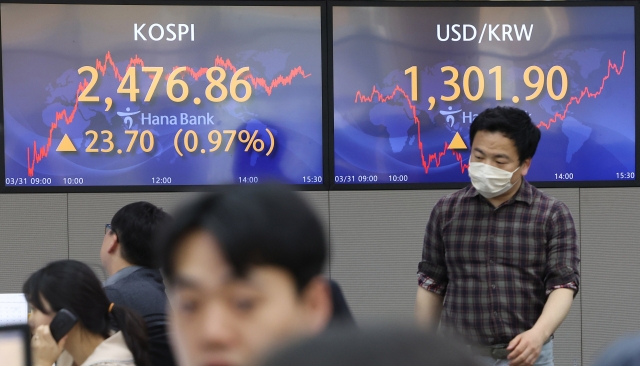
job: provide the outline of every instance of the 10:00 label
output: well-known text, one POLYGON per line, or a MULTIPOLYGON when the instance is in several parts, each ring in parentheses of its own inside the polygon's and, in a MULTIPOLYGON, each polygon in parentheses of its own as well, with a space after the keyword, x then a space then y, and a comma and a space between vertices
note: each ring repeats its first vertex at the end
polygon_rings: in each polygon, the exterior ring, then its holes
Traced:
POLYGON ((69 185, 81 185, 85 182, 83 182, 83 178, 63 178, 63 180, 64 184, 69 185))

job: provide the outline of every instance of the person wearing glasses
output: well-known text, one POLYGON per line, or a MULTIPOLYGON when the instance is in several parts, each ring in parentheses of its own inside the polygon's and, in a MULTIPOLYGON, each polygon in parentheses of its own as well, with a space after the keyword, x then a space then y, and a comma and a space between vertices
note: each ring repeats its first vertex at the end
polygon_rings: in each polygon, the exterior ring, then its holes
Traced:
POLYGON ((171 366, 175 364, 167 339, 166 323, 167 300, 162 276, 158 268, 154 257, 156 232, 172 222, 170 215, 149 202, 135 202, 122 207, 105 226, 105 233, 100 252, 101 262, 109 277, 104 284, 104 289, 110 301, 118 305, 132 309, 144 319, 149 337, 149 354, 151 362, 154 366, 171 366))

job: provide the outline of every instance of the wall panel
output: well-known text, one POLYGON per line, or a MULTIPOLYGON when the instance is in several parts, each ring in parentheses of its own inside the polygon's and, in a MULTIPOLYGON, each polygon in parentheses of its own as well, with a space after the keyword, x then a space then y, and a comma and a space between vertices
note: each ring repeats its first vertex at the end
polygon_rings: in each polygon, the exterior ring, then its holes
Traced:
MULTIPOLYGON (((582 319, 581 304, 582 290, 580 290, 573 303, 570 312, 565 320, 555 334, 554 345, 554 356, 556 365, 559 366, 565 365, 570 366, 582 364, 582 325, 581 323, 582 319)), ((542 189, 545 193, 558 199, 565 203, 571 211, 578 234, 578 239, 580 243, 580 212, 579 189, 542 189)))
POLYGON ((331 231, 333 240, 333 252, 331 272, 332 278, 338 281, 345 291, 346 297, 358 321, 364 323, 387 321, 411 322, 413 318, 413 311, 417 286, 416 272, 421 255, 425 227, 432 208, 439 198, 450 191, 416 191, 388 191, 330 192, 331 231))
POLYGON ((1 194, 0 199, 0 293, 22 292, 22 285, 29 275, 49 262, 68 258, 67 213, 67 194, 1 194))
POLYGON ((329 277, 331 276, 331 245, 330 224, 329 201, 329 192, 325 191, 305 191, 300 193, 303 198, 307 200, 310 205, 315 211, 322 222, 326 232, 326 237, 329 242, 329 255, 324 271, 325 275, 329 277))
POLYGON ((640 278, 640 210, 640 188, 591 188, 580 190, 580 213, 582 229, 582 300, 583 353, 585 365, 591 364, 606 345, 624 334, 640 330, 640 293, 637 285, 640 278))

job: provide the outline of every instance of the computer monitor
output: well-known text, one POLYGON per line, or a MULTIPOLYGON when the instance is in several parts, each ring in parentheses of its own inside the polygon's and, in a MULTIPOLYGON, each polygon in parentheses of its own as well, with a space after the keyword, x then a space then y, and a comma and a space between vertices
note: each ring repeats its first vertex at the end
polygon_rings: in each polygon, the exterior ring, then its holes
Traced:
POLYGON ((266 183, 275 181, 319 189, 323 186, 325 101, 323 97, 324 72, 323 5, 319 2, 257 2, 253 5, 235 2, 224 5, 182 5, 176 0, 171 7, 158 1, 156 5, 79 4, 74 0, 68 4, 37 4, 1 3, 2 94, 0 156, 0 189, 26 192, 65 191, 115 191, 202 190, 217 185, 266 183))
POLYGON ((509 106, 525 110, 543 135, 525 179, 543 187, 637 186, 636 170, 636 9, 634 3, 611 2, 587 3, 546 2, 544 7, 526 2, 453 2, 448 4, 429 2, 410 2, 394 5, 374 1, 357 7, 350 2, 332 2, 332 37, 334 188, 352 189, 393 188, 459 188, 469 184, 468 170, 471 153, 470 126, 476 116, 488 107, 509 106))
POLYGON ((26 324, 28 320, 28 304, 23 293, 0 293, 0 326, 20 324, 26 324))
POLYGON ((31 366, 30 351, 30 331, 28 325, 24 324, 18 325, 0 326, 0 355, 2 355, 2 366, 31 366))

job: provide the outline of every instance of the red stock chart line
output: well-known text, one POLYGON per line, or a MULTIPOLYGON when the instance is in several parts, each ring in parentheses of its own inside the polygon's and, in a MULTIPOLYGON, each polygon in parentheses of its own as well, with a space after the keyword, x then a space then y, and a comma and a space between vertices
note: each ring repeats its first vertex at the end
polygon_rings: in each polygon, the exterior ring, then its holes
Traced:
MULTIPOLYGON (((420 121, 417 115, 416 107, 412 102, 408 94, 397 84, 391 94, 385 96, 374 86, 369 96, 363 95, 359 90, 356 92, 355 103, 371 103, 375 99, 379 102, 383 103, 393 99, 399 94, 406 99, 408 105, 413 115, 413 120, 418 128, 418 145, 421 157, 422 165, 426 174, 428 174, 431 164, 435 163, 436 168, 440 166, 441 159, 445 156, 448 151, 454 156, 460 165, 461 173, 468 169, 468 164, 464 163, 462 155, 454 150, 448 150, 448 149, 449 145, 445 140, 443 150, 438 152, 429 153, 426 159, 421 138, 421 126, 420 121)), ((548 131, 552 123, 556 123, 558 119, 564 120, 572 104, 579 104, 585 96, 589 98, 597 98, 604 90, 606 80, 610 78, 612 69, 619 76, 623 70, 626 50, 622 54, 622 59, 619 67, 609 59, 608 66, 607 75, 603 77, 600 87, 597 91, 591 92, 588 87, 584 87, 581 91, 579 96, 572 96, 565 106, 562 114, 556 111, 555 115, 546 122, 542 121, 536 126, 539 128, 545 127, 548 131)))
POLYGON ((566 104, 562 113, 556 112, 552 118, 551 118, 546 122, 542 121, 536 126, 539 128, 545 127, 547 130, 551 127, 552 123, 556 123, 558 119, 563 120, 565 119, 570 107, 573 103, 580 104, 584 96, 591 98, 597 98, 601 94, 604 89, 606 80, 610 78, 612 69, 618 76, 622 73, 624 66, 626 50, 622 51, 622 57, 620 67, 618 66, 610 60, 608 60, 608 65, 607 74, 602 79, 600 87, 596 92, 591 92, 588 87, 584 87, 581 91, 579 96, 572 96, 567 104, 566 104))
MULTIPOLYGON (((72 123, 78 108, 78 97, 89 84, 85 78, 76 89, 76 98, 74 106, 69 113, 64 109, 55 113, 55 119, 50 126, 48 139, 46 144, 38 148, 36 140, 33 143, 33 156, 32 156, 30 147, 27 147, 27 160, 28 176, 33 177, 35 170, 35 165, 48 156, 52 144, 53 132, 58 126, 61 120, 68 124, 72 123)), ((304 79, 312 75, 305 72, 300 65, 292 69, 287 76, 279 75, 268 83, 266 79, 254 76, 250 73, 241 77, 250 82, 254 88, 260 87, 264 89, 269 97, 272 93, 273 89, 282 86, 290 85, 295 77, 300 76, 304 79)), ((102 63, 99 59, 96 59, 96 68, 104 77, 109 68, 113 70, 113 75, 118 81, 122 81, 123 77, 108 50, 102 63)), ((235 73, 237 69, 229 59, 225 59, 217 55, 214 61, 214 66, 222 67, 235 73)), ((187 66, 186 71, 182 74, 188 74, 196 81, 202 76, 206 74, 208 68, 201 67, 197 70, 187 66)), ((144 67, 144 60, 137 55, 130 59, 126 68, 138 66, 144 67)), ((180 67, 174 66, 173 69, 180 67)))
POLYGON ((356 92, 355 103, 373 102, 374 98, 376 98, 378 102, 386 102, 395 98, 398 93, 405 98, 413 115, 413 121, 417 126, 418 145, 421 157, 422 165, 426 174, 428 174, 431 164, 435 163, 435 167, 439 167, 442 159, 448 151, 456 158, 460 165, 461 173, 464 173, 468 166, 469 165, 464 163, 462 155, 456 151, 448 149, 449 145, 445 140, 444 145, 444 149, 441 151, 428 154, 426 158, 424 153, 423 146, 421 139, 421 124, 419 119, 417 116, 416 106, 412 103, 408 94, 397 84, 392 93, 386 96, 385 96, 374 86, 370 95, 368 96, 364 95, 359 91, 356 92))

